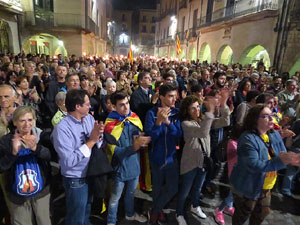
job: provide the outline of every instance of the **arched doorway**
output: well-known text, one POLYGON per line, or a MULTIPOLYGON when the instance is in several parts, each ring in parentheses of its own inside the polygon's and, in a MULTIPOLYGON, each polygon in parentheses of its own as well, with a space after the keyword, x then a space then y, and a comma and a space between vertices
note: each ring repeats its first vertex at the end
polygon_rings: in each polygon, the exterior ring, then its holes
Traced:
POLYGON ((9 24, 7 22, 0 20, 0 53, 6 53, 10 52, 9 34, 10 32, 9 24))
POLYGON ((251 46, 250 46, 245 50, 240 58, 239 63, 242 63, 240 64, 245 65, 250 64, 256 68, 258 63, 260 59, 263 59, 264 64, 267 70, 270 66, 270 61, 269 54, 265 48, 261 45, 253 45, 251 46))
POLYGON ((233 53, 232 48, 228 45, 223 45, 219 50, 217 56, 217 61, 222 64, 229 65, 227 64, 232 64, 233 60, 233 53))
POLYGON ((209 64, 211 61, 211 51, 210 47, 207 43, 203 43, 201 46, 199 53, 199 58, 200 62, 207 61, 209 64))
POLYGON ((189 46, 189 50, 188 59, 189 61, 196 60, 197 56, 195 55, 197 54, 196 49, 194 46, 195 45, 191 45, 189 46))
POLYGON ((62 40, 60 40, 56 37, 50 34, 44 33, 39 33, 41 34, 34 35, 24 40, 22 44, 22 47, 25 52, 25 53, 42 54, 51 55, 55 55, 62 54, 63 56, 67 56, 67 51, 62 40))
POLYGON ((294 64, 289 71, 290 76, 294 75, 296 73, 294 72, 300 71, 300 58, 298 58, 296 62, 294 64))

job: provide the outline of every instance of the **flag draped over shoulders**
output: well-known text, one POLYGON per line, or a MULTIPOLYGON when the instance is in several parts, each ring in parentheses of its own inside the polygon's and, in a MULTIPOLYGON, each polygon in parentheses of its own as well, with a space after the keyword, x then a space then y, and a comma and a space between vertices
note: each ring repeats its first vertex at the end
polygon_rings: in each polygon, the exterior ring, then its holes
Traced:
MULTIPOLYGON (((110 134, 115 137, 116 140, 118 141, 122 133, 124 126, 126 126, 130 124, 131 123, 136 126, 142 131, 143 131, 143 126, 139 118, 135 113, 130 111, 128 115, 124 116, 122 116, 115 111, 112 111, 108 116, 105 122, 105 126, 104 131, 110 134)), ((109 161, 111 162, 114 152, 116 145, 113 145, 107 144, 107 151, 106 151, 109 161)))

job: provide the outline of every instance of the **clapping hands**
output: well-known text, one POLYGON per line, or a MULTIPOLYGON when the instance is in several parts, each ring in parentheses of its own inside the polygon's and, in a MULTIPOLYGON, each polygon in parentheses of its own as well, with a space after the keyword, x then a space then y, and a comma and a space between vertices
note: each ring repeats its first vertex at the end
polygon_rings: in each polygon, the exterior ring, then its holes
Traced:
POLYGON ((134 151, 138 151, 141 147, 147 147, 150 141, 151 141, 151 137, 147 136, 143 136, 145 135, 143 133, 139 134, 141 135, 135 136, 134 137, 133 147, 134 151))
POLYGON ((169 119, 167 118, 170 116, 171 112, 171 108, 167 107, 160 107, 159 109, 158 107, 157 118, 156 125, 160 126, 163 122, 164 123, 167 125, 171 124, 170 123, 169 119))

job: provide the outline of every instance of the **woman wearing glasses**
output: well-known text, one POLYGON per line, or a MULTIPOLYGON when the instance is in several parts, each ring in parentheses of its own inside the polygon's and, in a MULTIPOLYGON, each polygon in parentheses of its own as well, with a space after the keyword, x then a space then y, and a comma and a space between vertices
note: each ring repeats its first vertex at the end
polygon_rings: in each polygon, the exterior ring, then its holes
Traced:
POLYGON ((232 172, 230 179, 234 196, 235 212, 232 221, 232 225, 242 225, 250 218, 249 225, 257 225, 262 223, 264 219, 270 212, 271 191, 277 179, 277 171, 283 168, 287 165, 300 165, 300 155, 292 152, 287 152, 282 139, 278 131, 273 130, 274 123, 273 114, 269 107, 263 104, 259 104, 250 109, 244 121, 243 128, 244 132, 239 139, 237 152, 238 154, 238 161, 232 172))

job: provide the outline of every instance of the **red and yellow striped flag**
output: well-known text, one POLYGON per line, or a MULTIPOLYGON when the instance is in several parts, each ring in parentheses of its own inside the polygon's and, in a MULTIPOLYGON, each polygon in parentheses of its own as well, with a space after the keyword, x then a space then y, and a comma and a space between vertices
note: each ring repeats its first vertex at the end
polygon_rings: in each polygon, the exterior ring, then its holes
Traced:
POLYGON ((177 55, 181 54, 181 53, 182 49, 181 51, 180 41, 178 35, 177 36, 176 46, 177 48, 177 55))
POLYGON ((133 60, 132 47, 132 42, 131 40, 130 45, 128 56, 127 58, 128 62, 131 62, 129 63, 133 64, 133 60))

